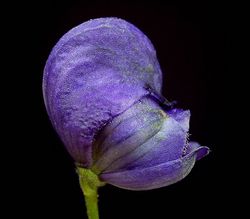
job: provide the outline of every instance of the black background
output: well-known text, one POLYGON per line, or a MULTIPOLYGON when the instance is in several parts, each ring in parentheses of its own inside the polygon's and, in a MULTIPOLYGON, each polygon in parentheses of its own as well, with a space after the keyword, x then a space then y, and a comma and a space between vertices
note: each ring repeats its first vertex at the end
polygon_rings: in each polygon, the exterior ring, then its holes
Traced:
POLYGON ((199 3, 190 3, 134 2, 129 2, 61 1, 28 3, 18 10, 18 15, 15 21, 18 25, 22 50, 24 55, 22 63, 25 72, 21 78, 22 82, 22 103, 18 104, 23 111, 23 122, 19 129, 23 137, 17 141, 23 142, 22 151, 26 154, 21 158, 22 172, 19 177, 20 189, 14 188, 14 192, 22 190, 17 206, 21 206, 19 212, 30 218, 50 218, 87 218, 83 197, 80 190, 72 159, 68 155, 63 145, 53 129, 47 116, 42 97, 42 76, 45 63, 52 48, 63 34, 75 26, 92 18, 105 17, 120 17, 134 24, 149 37, 156 49, 158 58, 164 75, 163 95, 169 99, 178 101, 178 106, 185 109, 190 109, 192 114, 190 128, 191 138, 211 148, 211 154, 197 163, 191 173, 182 181, 167 187, 150 191, 138 192, 124 190, 108 185, 100 189, 100 218, 159 218, 188 217, 199 218, 203 216, 215 217, 229 213, 233 213, 234 209, 231 205, 232 192, 229 187, 230 178, 227 157, 227 152, 233 148, 226 140, 227 134, 226 130, 228 114, 226 107, 229 71, 228 51, 230 46, 228 35, 228 28, 230 21, 229 10, 225 4, 199 3))

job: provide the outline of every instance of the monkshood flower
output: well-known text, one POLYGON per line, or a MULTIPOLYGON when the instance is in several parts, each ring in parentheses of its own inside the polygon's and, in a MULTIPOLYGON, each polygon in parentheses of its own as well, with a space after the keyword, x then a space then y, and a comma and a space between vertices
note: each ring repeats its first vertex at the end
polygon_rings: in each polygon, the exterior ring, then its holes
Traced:
POLYGON ((64 35, 54 47, 47 61, 44 72, 43 85, 44 100, 49 117, 54 127, 76 164, 80 180, 80 184, 85 196, 89 218, 98 218, 97 197, 97 188, 107 183, 129 190, 148 190, 170 185, 182 179, 190 172, 196 161, 208 154, 209 149, 194 142, 188 142, 190 111, 175 108, 161 95, 162 79, 162 73, 156 55, 155 49, 147 37, 133 25, 121 19, 115 18, 101 18, 88 21, 74 28, 64 35))

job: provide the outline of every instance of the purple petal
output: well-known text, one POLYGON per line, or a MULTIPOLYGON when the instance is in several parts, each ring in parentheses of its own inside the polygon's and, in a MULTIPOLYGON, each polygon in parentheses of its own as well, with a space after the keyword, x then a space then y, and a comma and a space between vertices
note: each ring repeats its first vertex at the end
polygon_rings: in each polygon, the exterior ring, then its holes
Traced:
MULTIPOLYGON (((146 167, 153 166, 158 164, 163 163, 180 158, 182 156, 184 147, 186 146, 187 137, 187 133, 183 129, 177 121, 170 117, 167 117, 164 122, 162 127, 160 131, 152 138, 135 151, 132 153, 137 153, 141 155, 139 158, 132 162, 132 161, 124 168, 139 167, 146 167)), ((125 157, 122 159, 126 159, 125 157)))
POLYGON ((150 110, 145 113, 139 113, 122 121, 122 122, 113 129, 112 133, 103 140, 103 142, 100 142, 99 151, 97 149, 97 160, 93 167, 93 168, 99 172, 114 166, 113 163, 118 160, 125 160, 126 162, 130 162, 126 155, 131 153, 136 156, 135 150, 146 142, 148 142, 161 128, 166 116, 162 110, 150 110))
POLYGON ((187 145, 187 132, 183 129, 182 125, 173 118, 166 115, 163 111, 161 111, 159 106, 151 104, 153 101, 148 98, 144 98, 144 101, 139 104, 136 104, 130 108, 129 113, 124 112, 128 117, 122 114, 123 120, 118 120, 120 121, 119 125, 112 123, 105 128, 106 135, 98 138, 98 147, 96 150, 100 154, 95 156, 97 160, 94 169, 98 169, 98 172, 105 171, 105 172, 121 170, 137 166, 140 167, 157 165, 157 164, 181 158, 184 150, 187 145), (156 124, 161 123, 161 126, 156 127, 153 122, 154 118, 150 115, 151 111, 143 111, 143 105, 148 110, 153 110, 156 112, 162 112, 159 114, 165 114, 163 117, 155 121, 156 124), (125 141, 120 141, 126 136, 132 135, 129 133, 135 133, 125 141), (104 154, 100 152, 106 149, 107 147, 111 148, 108 152, 104 154), (145 126, 139 126, 137 120, 142 122, 143 124, 147 121, 145 126), (137 112, 137 117, 131 116, 131 112, 137 112), (136 129, 132 128, 131 127, 136 121, 136 129), (109 128, 111 127, 116 127, 113 129, 109 128), (152 136, 149 138, 145 136, 152 136), (134 132, 137 130, 138 133, 134 132))
POLYGON ((52 51, 47 61, 44 72, 43 85, 43 92, 46 107, 52 123, 74 160, 85 167, 89 167, 92 162, 91 154, 92 152, 92 144, 96 133, 104 127, 106 123, 129 108, 129 107, 148 93, 144 88, 146 83, 160 93, 162 76, 154 48, 148 38, 139 30, 131 24, 123 20, 115 18, 101 18, 86 22, 71 30, 62 37, 52 51))
POLYGON ((129 170, 118 171, 116 172, 102 173, 100 176, 101 180, 113 185, 126 189, 135 190, 146 190, 164 187, 179 181, 185 177, 190 172, 193 167, 195 163, 196 157, 200 150, 203 150, 203 147, 201 147, 196 149, 187 155, 181 158, 171 161, 163 163, 148 167, 147 166, 143 167, 136 167, 129 170))
POLYGON ((185 131, 188 131, 189 129, 190 112, 189 110, 185 110, 185 111, 181 109, 175 109, 177 108, 173 109, 169 111, 167 111, 167 113, 170 117, 174 118, 178 123, 179 121, 179 123, 185 131))
POLYGON ((201 159, 207 155, 209 154, 210 150, 208 147, 204 146, 199 146, 201 145, 197 142, 192 142, 194 141, 190 142, 189 143, 189 148, 187 152, 188 153, 197 149, 200 149, 197 151, 196 160, 200 160, 201 159))

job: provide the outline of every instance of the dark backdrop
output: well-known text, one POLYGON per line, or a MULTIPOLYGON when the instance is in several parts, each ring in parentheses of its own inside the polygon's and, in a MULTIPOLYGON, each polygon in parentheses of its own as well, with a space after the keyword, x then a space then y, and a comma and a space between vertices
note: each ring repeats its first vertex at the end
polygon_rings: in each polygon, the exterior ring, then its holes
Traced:
POLYGON ((229 172, 226 163, 226 152, 232 148, 226 141, 226 108, 228 64, 227 54, 229 42, 227 37, 228 17, 227 6, 223 5, 208 3, 199 4, 195 3, 171 3, 143 2, 139 3, 111 2, 96 2, 90 1, 69 2, 58 1, 29 3, 24 11, 19 12, 24 19, 19 32, 25 35, 25 42, 23 46, 23 51, 29 53, 24 62, 26 66, 24 84, 25 97, 27 104, 24 125, 19 129, 27 129, 25 136, 25 153, 23 176, 19 179, 24 185, 21 200, 27 200, 21 209, 27 217, 57 218, 61 217, 79 219, 87 218, 83 197, 79 188, 77 176, 75 172, 73 162, 52 127, 46 113, 42 96, 42 79, 43 69, 47 58, 52 48, 63 34, 75 26, 92 18, 113 16, 122 18, 132 23, 144 32, 150 39, 156 48, 157 54, 164 76, 163 94, 169 99, 178 101, 178 106, 186 109, 190 109, 192 114, 190 128, 191 138, 211 148, 211 154, 197 163, 189 176, 180 182, 164 188, 143 192, 135 192, 124 190, 108 185, 100 189, 100 214, 102 219, 135 218, 169 218, 188 217, 199 218, 203 215, 213 217, 232 212, 233 208, 223 207, 225 203, 230 203, 231 193, 227 186, 229 172))

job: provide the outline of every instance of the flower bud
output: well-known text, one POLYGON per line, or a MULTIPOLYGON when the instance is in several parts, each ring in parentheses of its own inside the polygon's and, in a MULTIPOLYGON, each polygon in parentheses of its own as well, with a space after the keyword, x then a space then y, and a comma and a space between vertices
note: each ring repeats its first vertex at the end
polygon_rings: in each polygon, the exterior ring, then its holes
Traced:
POLYGON ((188 142, 188 133, 190 112, 178 109, 165 109, 156 97, 161 95, 162 75, 155 51, 149 39, 133 25, 123 20, 115 18, 101 18, 88 21, 72 29, 62 37, 53 49, 47 61, 44 72, 43 85, 43 91, 45 103, 48 114, 55 129, 77 165, 90 170, 99 176, 99 180, 124 188, 134 190, 144 190, 156 188, 168 185, 178 181, 185 177, 191 170, 196 160, 201 158, 208 153, 208 147, 201 147, 198 143, 188 142))

